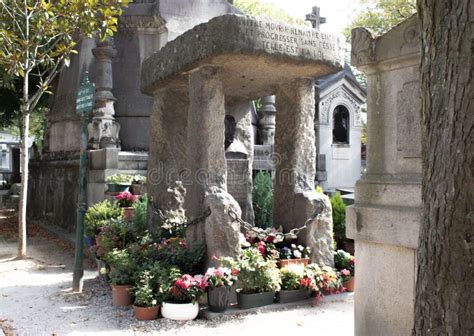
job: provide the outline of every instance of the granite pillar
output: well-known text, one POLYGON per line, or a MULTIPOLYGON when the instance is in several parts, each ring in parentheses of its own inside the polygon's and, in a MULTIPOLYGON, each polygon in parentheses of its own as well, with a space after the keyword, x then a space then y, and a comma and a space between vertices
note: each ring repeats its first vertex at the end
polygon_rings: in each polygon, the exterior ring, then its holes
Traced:
POLYGON ((410 335, 414 320, 414 294, 416 278, 416 254, 421 216, 421 121, 419 86, 419 74, 420 52, 418 20, 415 15, 392 29, 386 34, 375 39, 370 32, 360 27, 352 32, 352 63, 368 75, 367 170, 356 185, 354 205, 347 208, 346 225, 346 236, 355 240, 356 267, 355 306, 355 335, 410 335))
POLYGON ((282 226, 286 232, 294 228, 303 226, 309 218, 315 218, 308 222, 307 228, 301 232, 298 238, 299 242, 312 248, 312 261, 320 264, 333 265, 332 238, 332 224, 331 209, 328 198, 324 195, 316 192, 314 181, 316 173, 314 117, 314 84, 312 79, 299 79, 280 86, 277 93, 277 108, 278 112, 276 120, 275 145, 274 157, 276 168, 276 174, 274 182, 274 203, 273 207, 274 227, 282 226))

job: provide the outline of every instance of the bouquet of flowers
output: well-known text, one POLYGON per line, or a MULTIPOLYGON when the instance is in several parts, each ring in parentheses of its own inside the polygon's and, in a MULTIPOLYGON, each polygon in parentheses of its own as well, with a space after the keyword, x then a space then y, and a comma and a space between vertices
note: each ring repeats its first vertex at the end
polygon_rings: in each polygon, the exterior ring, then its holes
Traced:
POLYGON ((283 247, 280 251, 280 258, 283 259, 292 259, 309 258, 311 254, 311 248, 309 247, 304 247, 300 245, 291 244, 290 247, 283 247))
POLYGON ((206 272, 205 277, 207 280, 209 287, 220 287, 222 286, 231 287, 237 279, 234 272, 229 268, 224 267, 220 267, 216 268, 212 267, 214 268, 209 268, 206 272))
POLYGON ((208 285, 206 278, 202 275, 193 276, 186 274, 176 280, 170 290, 170 296, 173 301, 179 303, 195 303, 199 298, 205 291, 208 285))
POLYGON ((132 207, 135 202, 137 201, 137 196, 132 194, 129 192, 122 192, 115 196, 115 198, 120 207, 132 207))
POLYGON ((343 250, 337 250, 334 254, 334 261, 336 269, 340 270, 341 271, 346 270, 350 272, 350 275, 346 276, 349 278, 354 276, 355 266, 355 258, 351 255, 343 250))

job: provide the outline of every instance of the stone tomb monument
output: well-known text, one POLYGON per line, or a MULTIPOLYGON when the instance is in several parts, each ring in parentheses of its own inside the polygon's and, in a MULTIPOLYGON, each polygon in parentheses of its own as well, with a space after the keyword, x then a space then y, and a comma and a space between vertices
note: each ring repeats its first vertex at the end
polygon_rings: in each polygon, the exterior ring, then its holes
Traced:
MULTIPOLYGON (((325 197, 315 192, 314 79, 342 70, 342 49, 337 38, 309 28, 292 26, 277 22, 236 15, 225 15, 195 27, 167 44, 142 63, 141 91, 153 97, 154 103, 150 123, 149 175, 157 177, 149 180, 148 191, 158 207, 165 211, 178 211, 186 214, 188 218, 198 217, 209 207, 212 212, 206 221, 188 229, 188 238, 206 241, 208 255, 235 256, 239 251, 239 225, 227 214, 230 207, 240 214, 240 207, 226 187, 227 173, 224 144, 225 140, 224 121, 226 112, 259 97, 276 94, 277 117, 275 135, 276 171, 274 191, 274 225, 283 227, 286 231, 303 225, 309 217, 316 217, 300 235, 301 242, 313 248, 313 261, 332 265, 332 224, 330 207, 325 197)), ((246 116, 235 113, 236 123, 246 116)))

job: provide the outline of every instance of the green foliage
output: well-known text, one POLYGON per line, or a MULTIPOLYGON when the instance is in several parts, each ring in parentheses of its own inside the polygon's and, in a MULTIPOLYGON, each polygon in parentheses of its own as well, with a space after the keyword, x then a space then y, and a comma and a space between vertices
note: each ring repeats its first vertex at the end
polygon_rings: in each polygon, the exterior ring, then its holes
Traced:
POLYGON ((227 266, 238 270, 238 279, 242 294, 243 293, 248 294, 275 291, 280 288, 281 281, 279 269, 277 268, 276 261, 272 259, 265 259, 257 249, 252 247, 244 250, 242 252, 238 259, 226 258, 221 259, 222 263, 227 266))
POLYGON ((354 257, 347 252, 343 250, 337 250, 334 254, 334 262, 336 269, 341 270, 345 269, 351 272, 351 275, 354 275, 355 265, 355 261, 354 257))
POLYGON ((164 216, 158 230, 158 237, 166 239, 177 237, 183 238, 185 234, 187 221, 187 217, 183 215, 174 211, 167 211, 164 216))
POLYGON ((416 12, 416 0, 377 0, 375 6, 368 7, 368 9, 356 17, 350 25, 343 32, 347 39, 350 39, 352 29, 358 27, 364 27, 379 35, 383 34, 399 23, 411 16, 416 12))
POLYGON ((334 234, 336 239, 345 239, 346 235, 345 234, 345 214, 346 206, 339 192, 336 192, 330 199, 332 208, 333 226, 334 234))
POLYGON ((112 184, 127 185, 131 185, 132 181, 134 178, 134 176, 127 174, 118 173, 107 177, 106 179, 106 183, 112 184))
POLYGON ((110 281, 112 285, 126 285, 131 284, 135 281, 134 275, 136 271, 136 264, 134 259, 132 255, 128 249, 114 249, 105 256, 105 261, 107 262, 111 269, 109 273, 110 281))
POLYGON ((160 262, 165 265, 175 266, 180 269, 183 273, 192 274, 197 274, 201 272, 203 268, 206 255, 206 251, 205 247, 202 243, 197 241, 195 242, 189 243, 184 239, 179 239, 175 238, 166 240, 165 242, 153 247, 154 251, 150 255, 151 258, 160 262))
POLYGON ((296 23, 300 24, 304 22, 303 20, 291 17, 286 11, 273 5, 263 3, 259 0, 234 0, 234 6, 241 10, 246 14, 253 16, 266 16, 274 19, 291 23, 296 23))
POLYGON ((134 302, 136 306, 145 307, 152 307, 158 305, 157 294, 154 290, 153 286, 154 274, 147 270, 145 270, 140 273, 136 286, 134 288, 134 292, 135 300, 134 302))
POLYGON ((94 237, 99 233, 102 226, 108 225, 111 219, 118 219, 122 218, 123 214, 123 210, 114 203, 112 203, 106 200, 89 207, 86 213, 84 221, 85 236, 94 237))
POLYGON ((253 204, 255 216, 255 222, 256 226, 264 229, 269 228, 273 226, 273 198, 272 179, 271 175, 267 172, 259 171, 255 177, 253 183, 253 190, 252 194, 253 200, 253 204))
POLYGON ((282 269, 280 270, 281 276, 281 289, 284 290, 295 290, 301 288, 300 280, 302 277, 301 275, 295 272, 286 269, 282 269))
POLYGON ((123 220, 123 218, 114 218, 108 220, 107 225, 101 227, 99 234, 96 237, 95 255, 100 259, 104 259, 108 253, 115 249, 124 249, 136 240, 133 234, 133 229, 131 224, 123 220))
POLYGON ((147 231, 147 222, 148 198, 146 194, 145 194, 136 201, 133 205, 134 209, 135 209, 133 221, 133 227, 134 233, 136 237, 142 237, 146 235, 147 231))

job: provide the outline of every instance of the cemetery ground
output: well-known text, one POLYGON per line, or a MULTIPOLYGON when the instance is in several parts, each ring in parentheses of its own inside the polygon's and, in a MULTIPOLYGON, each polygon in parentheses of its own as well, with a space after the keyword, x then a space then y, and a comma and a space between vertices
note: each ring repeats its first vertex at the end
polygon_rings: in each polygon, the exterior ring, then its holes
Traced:
POLYGON ((199 319, 188 322, 178 322, 160 318, 154 321, 142 322, 134 320, 132 308, 119 309, 112 306, 110 288, 98 278, 95 266, 90 260, 86 262, 84 289, 82 294, 71 293, 73 257, 74 251, 70 243, 57 237, 34 223, 29 223, 29 247, 27 260, 15 260, 17 249, 17 217, 13 211, 0 210, 0 335, 22 335, 145 335, 149 334, 164 335, 257 335, 261 333, 276 335, 285 335, 296 332, 303 334, 310 333, 340 335, 352 335, 354 331, 353 310, 353 294, 344 294, 328 296, 316 305, 291 306, 275 311, 263 309, 247 314, 225 314, 211 320, 199 319))

